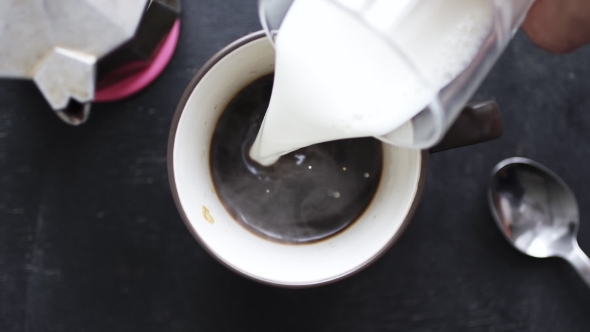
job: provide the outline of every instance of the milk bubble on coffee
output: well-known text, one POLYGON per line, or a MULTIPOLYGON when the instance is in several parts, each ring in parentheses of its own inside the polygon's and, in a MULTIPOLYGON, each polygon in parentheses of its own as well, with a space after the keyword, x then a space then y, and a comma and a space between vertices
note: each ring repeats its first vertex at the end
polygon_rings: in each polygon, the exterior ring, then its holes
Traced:
POLYGON ((295 0, 285 18, 276 40, 276 56, 275 79, 271 100, 260 131, 250 151, 251 157, 263 165, 271 165, 282 155, 304 147, 323 142, 348 138, 386 135, 405 124, 434 100, 439 90, 448 84, 468 66, 476 55, 493 24, 493 3, 488 0, 444 0, 404 1, 380 0, 371 2, 359 0, 295 0), (350 11, 368 8, 361 17, 350 11))

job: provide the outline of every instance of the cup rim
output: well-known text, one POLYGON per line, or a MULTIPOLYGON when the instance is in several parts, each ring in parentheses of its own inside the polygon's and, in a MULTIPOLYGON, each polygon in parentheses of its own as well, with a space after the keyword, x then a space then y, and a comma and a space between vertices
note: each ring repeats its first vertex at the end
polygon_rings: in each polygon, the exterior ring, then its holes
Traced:
POLYGON ((180 201, 174 171, 174 148, 176 135, 179 123, 188 101, 196 87, 207 73, 223 58, 245 45, 261 38, 266 38, 265 32, 261 30, 247 35, 231 43, 215 54, 203 65, 191 80, 182 95, 174 113, 167 145, 167 164, 170 189, 177 209, 185 225, 194 238, 207 253, 228 269, 250 280, 267 285, 285 288, 307 288, 330 284, 351 276, 363 270, 380 258, 398 241, 412 219, 422 199, 429 168, 429 153, 425 150, 421 150, 421 169, 419 175, 417 190, 410 208, 398 230, 384 246, 374 255, 355 268, 336 276, 323 280, 300 284, 286 284, 264 279, 250 274, 231 265, 210 248, 193 227, 180 201))

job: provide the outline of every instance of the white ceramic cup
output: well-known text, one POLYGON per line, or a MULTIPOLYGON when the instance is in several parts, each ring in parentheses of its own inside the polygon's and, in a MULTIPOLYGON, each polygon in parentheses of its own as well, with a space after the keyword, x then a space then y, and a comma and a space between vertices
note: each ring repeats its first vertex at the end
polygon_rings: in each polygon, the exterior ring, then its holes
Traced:
POLYGON ((380 184, 372 201, 362 216, 343 231, 325 240, 308 244, 281 244, 256 235, 239 224, 226 210, 218 198, 212 181, 209 161, 211 140, 217 120, 228 104, 239 91, 255 80, 274 71, 274 49, 261 31, 236 41, 214 56, 196 75, 182 97, 173 120, 168 149, 169 176, 173 195, 178 208, 188 228, 199 242, 210 254, 232 270, 249 278, 268 284, 291 287, 301 287, 328 283, 350 275, 374 261, 392 245, 410 220, 419 202, 426 177, 428 153, 383 145, 384 165, 380 184))

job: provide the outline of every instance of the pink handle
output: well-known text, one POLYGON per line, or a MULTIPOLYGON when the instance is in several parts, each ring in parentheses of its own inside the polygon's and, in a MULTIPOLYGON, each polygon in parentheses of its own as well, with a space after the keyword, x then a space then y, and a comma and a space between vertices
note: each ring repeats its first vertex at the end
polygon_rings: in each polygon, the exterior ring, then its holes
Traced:
POLYGON ((97 102, 112 102, 126 98, 142 90, 154 81, 163 71, 168 64, 172 57, 176 48, 179 36, 180 26, 180 19, 177 19, 170 32, 166 38, 160 50, 153 61, 147 66, 141 62, 136 62, 128 64, 110 73, 98 83, 94 101, 97 102))

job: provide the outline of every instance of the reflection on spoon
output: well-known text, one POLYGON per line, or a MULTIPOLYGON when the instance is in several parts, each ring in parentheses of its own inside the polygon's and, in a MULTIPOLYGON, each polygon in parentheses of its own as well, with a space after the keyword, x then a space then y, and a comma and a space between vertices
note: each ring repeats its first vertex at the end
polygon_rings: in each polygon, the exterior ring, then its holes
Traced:
POLYGON ((536 162, 525 158, 510 158, 499 163, 492 171, 492 177, 489 193, 489 204, 495 219, 502 232, 511 244, 523 253, 537 258, 558 257, 568 260, 590 287, 590 260, 584 253, 579 246, 576 239, 579 223, 579 212, 576 198, 572 191, 563 180, 550 170, 536 162))

